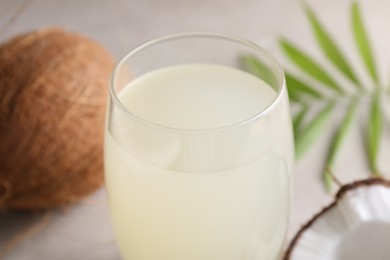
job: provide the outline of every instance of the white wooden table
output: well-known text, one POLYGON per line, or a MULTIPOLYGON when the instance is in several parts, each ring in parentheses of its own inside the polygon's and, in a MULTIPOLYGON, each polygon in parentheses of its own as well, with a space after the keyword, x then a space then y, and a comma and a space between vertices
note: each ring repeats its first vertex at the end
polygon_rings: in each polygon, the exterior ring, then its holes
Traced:
MULTIPOLYGON (((103 43, 118 58, 137 45, 154 37, 177 32, 192 31, 212 31, 233 34, 252 40, 270 51, 284 64, 288 64, 275 43, 275 39, 282 35, 297 43, 320 60, 324 60, 315 43, 306 19, 298 1, 294 0, 119 0, 112 1, 103 0, 31 0, 19 13, 18 17, 0 34, 0 41, 20 32, 47 26, 59 26, 83 33, 103 43)), ((0 259, 11 260, 103 260, 120 259, 110 225, 104 188, 85 200, 69 208, 51 213, 51 218, 37 234, 19 243, 0 259)), ((294 174, 294 194, 289 236, 293 234, 299 227, 332 198, 322 188, 320 177, 333 124, 317 144, 297 163, 294 174)), ((383 80, 389 79, 390 51, 390 18, 389 13, 390 2, 386 0, 361 0, 363 10, 372 38, 383 80)), ((363 68, 355 53, 349 22, 349 0, 308 0, 332 33, 340 41, 340 45, 360 72, 363 68)), ((356 125, 337 164, 335 172, 343 182, 368 176, 369 171, 363 153, 363 146, 360 136, 360 128, 356 125)), ((11 214, 6 216, 0 216, 0 249, 11 239, 20 228, 40 219, 42 215, 11 214)), ((4 26, 12 13, 20 6, 22 0, 0 0, 0 28, 4 26)), ((385 172, 390 172, 388 160, 390 153, 389 123, 387 123, 386 138, 382 146, 380 165, 385 172)), ((336 116, 333 121, 341 120, 336 116)))

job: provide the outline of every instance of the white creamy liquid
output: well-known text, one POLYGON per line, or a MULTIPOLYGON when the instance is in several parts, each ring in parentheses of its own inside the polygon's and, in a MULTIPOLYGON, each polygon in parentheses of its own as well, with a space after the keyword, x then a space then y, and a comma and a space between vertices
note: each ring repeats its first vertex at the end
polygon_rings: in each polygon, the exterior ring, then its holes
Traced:
MULTIPOLYGON (((154 128, 139 122, 120 110, 112 114, 110 131, 106 130, 105 145, 105 169, 112 219, 120 250, 125 260, 256 260, 275 259, 280 249, 287 224, 289 188, 288 178, 292 154, 291 131, 288 116, 287 102, 279 102, 273 112, 263 119, 220 131, 194 133, 154 128)), ((270 104, 276 97, 276 92, 264 82, 245 72, 224 66, 203 64, 189 64, 170 67, 150 72, 130 82, 119 94, 119 99, 130 112, 138 117, 158 125, 182 129, 211 129, 229 126, 250 119, 270 104)))

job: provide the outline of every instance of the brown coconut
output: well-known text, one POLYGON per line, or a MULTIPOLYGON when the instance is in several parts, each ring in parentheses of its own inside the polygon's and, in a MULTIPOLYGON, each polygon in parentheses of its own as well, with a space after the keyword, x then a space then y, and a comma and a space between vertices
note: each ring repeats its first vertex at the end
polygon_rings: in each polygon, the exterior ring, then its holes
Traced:
POLYGON ((103 124, 108 80, 114 65, 113 58, 100 44, 79 34, 64 31, 60 29, 48 29, 36 31, 15 37, 0 46, 0 210, 34 210, 65 205, 80 199, 98 188, 103 183, 102 156, 103 124))

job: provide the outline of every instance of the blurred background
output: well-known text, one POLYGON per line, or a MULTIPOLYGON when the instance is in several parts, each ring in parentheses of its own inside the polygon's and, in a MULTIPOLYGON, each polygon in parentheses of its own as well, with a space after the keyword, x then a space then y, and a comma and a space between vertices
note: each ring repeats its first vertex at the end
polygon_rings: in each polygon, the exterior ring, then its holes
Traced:
MULTIPOLYGON (((277 45, 277 38, 282 37, 288 38, 321 62, 324 58, 314 39, 300 1, 296 0, 115 0, 28 0, 0 0, 0 41, 4 41, 15 34, 49 26, 55 26, 82 33, 102 43, 118 59, 138 45, 153 38, 172 33, 194 31, 206 31, 233 34, 253 41, 268 50, 285 66, 290 66, 277 45)), ((7 251, 0 258, 7 260, 29 260, 64 259, 103 260, 120 259, 110 225, 104 188, 90 197, 70 207, 51 212, 49 216, 45 213, 0 215, 0 249, 7 251), (28 233, 20 232, 35 223, 44 223, 28 233)), ((316 212, 332 200, 332 196, 325 192, 322 186, 320 176, 331 131, 325 133, 307 154, 297 163, 294 173, 294 192, 289 237, 316 212)), ((350 0, 306 0, 331 34, 337 41, 358 72, 364 70, 356 54, 356 48, 353 44, 350 22, 350 0)), ((390 19, 388 12, 390 5, 389 0, 360 0, 362 10, 376 57, 381 79, 385 82, 389 82, 390 74, 390 35, 389 31, 390 19)), ((368 177, 369 171, 362 153, 363 147, 359 137, 360 131, 357 127, 349 138, 335 171, 343 182, 368 177)), ((389 157, 388 144, 380 155, 383 169, 390 171, 385 159, 389 157)))

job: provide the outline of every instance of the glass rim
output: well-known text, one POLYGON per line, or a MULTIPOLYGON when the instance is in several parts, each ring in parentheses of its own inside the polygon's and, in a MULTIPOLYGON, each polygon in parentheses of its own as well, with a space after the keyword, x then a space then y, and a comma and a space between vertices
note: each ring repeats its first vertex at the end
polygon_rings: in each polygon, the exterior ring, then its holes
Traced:
POLYGON ((110 97, 118 107, 134 120, 143 125, 149 127, 168 131, 192 133, 201 133, 221 131, 248 124, 269 114, 281 100, 283 95, 286 90, 286 82, 283 68, 275 58, 262 48, 253 42, 240 37, 221 33, 201 32, 188 32, 184 33, 180 33, 172 34, 152 39, 141 44, 134 48, 118 61, 115 66, 109 80, 109 93, 110 97), (277 95, 269 104, 254 115, 241 121, 224 126, 211 128, 197 129, 176 128, 152 122, 134 114, 122 104, 118 97, 117 92, 115 89, 115 78, 119 70, 126 61, 134 55, 151 46, 164 42, 177 39, 190 38, 214 38, 238 43, 248 47, 265 57, 276 69, 277 77, 283 79, 280 87, 277 91, 277 95))

